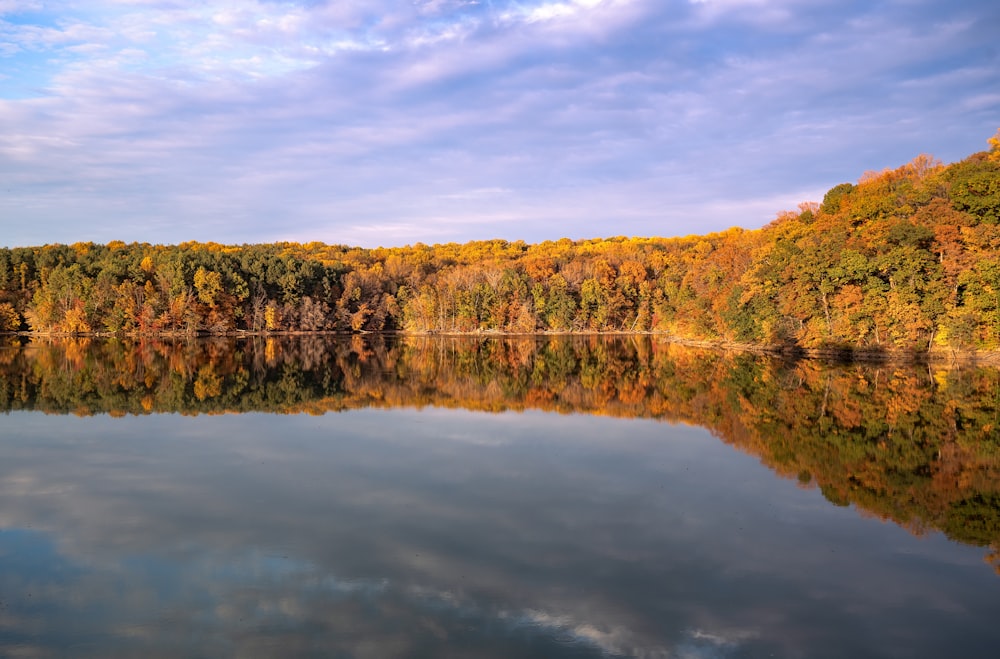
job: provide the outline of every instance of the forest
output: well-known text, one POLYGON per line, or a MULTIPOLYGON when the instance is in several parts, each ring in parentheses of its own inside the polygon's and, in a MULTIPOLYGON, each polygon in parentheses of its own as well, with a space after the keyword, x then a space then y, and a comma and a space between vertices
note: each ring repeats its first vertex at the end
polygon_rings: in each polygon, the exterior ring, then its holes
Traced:
POLYGON ((972 365, 840 364, 682 346, 657 336, 446 337, 373 335, 336 337, 305 334, 297 336, 214 337, 196 340, 181 337, 18 339, 0 350, 0 413, 24 410, 83 415, 210 414, 249 412, 326 414, 361 408, 444 407, 490 412, 536 410, 652 419, 698 425, 804 487, 816 487, 835 506, 852 506, 920 534, 937 528, 956 540, 986 548, 987 559, 1000 571, 1000 370, 972 365))
POLYGON ((0 331, 52 334, 178 335, 287 332, 530 333, 653 332, 684 340, 756 345, 771 349, 925 353, 1000 350, 1000 132, 989 140, 990 148, 947 166, 924 154, 895 169, 865 173, 857 183, 843 183, 829 190, 820 203, 809 202, 781 214, 764 228, 675 238, 617 237, 575 241, 568 239, 531 244, 502 240, 368 249, 319 243, 278 243, 265 245, 78 243, 0 249, 0 331))

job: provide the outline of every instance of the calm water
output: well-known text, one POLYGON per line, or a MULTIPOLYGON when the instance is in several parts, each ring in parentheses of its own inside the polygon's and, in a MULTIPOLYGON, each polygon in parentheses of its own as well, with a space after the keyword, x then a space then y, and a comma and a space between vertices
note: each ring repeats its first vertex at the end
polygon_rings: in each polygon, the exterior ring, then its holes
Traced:
POLYGON ((646 340, 395 341, 290 341, 157 343, 55 342, 0 350, 0 582, 0 655, 56 657, 995 657, 1000 651, 1000 576, 994 571, 1000 540, 1000 440, 996 435, 998 374, 988 369, 799 364, 686 350, 646 340))

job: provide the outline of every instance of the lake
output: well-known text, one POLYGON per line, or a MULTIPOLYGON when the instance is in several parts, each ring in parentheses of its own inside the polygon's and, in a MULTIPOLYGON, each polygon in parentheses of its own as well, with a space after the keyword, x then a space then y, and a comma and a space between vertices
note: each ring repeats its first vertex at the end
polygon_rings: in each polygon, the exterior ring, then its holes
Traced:
POLYGON ((0 353, 0 655, 16 657, 868 657, 995 657, 1000 645, 1000 372, 970 365, 831 364, 686 348, 651 337, 425 338, 311 337, 134 341, 85 339, 10 341, 0 353))

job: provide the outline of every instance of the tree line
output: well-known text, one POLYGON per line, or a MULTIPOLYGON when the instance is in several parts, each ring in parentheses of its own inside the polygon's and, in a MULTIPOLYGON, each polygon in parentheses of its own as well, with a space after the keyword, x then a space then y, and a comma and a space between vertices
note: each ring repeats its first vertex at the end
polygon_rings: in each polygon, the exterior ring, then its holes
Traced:
POLYGON ((989 149, 947 166, 925 155, 898 168, 865 174, 856 184, 844 183, 831 189, 820 203, 805 203, 758 230, 731 229, 725 232, 678 238, 611 238, 576 241, 567 239, 530 244, 500 240, 369 249, 319 243, 279 243, 262 245, 78 243, 0 249, 0 331, 83 334, 104 332, 127 335, 299 332, 659 332, 686 339, 756 344, 787 348, 922 352, 935 349, 1000 350, 1000 131, 989 149))

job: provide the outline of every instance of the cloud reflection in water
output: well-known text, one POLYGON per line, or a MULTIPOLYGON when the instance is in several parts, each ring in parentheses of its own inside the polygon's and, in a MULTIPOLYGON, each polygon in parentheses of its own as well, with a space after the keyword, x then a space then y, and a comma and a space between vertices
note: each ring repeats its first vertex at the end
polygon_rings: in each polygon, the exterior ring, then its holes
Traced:
POLYGON ((831 507, 816 490, 802 490, 693 427, 647 421, 536 413, 488 415, 459 411, 365 410, 316 417, 251 414, 190 418, 174 416, 72 418, 17 412, 5 417, 0 480, 1 649, 46 655, 438 657, 757 656, 836 656, 901 648, 937 653, 950 633, 963 633, 973 651, 997 639, 987 619, 996 595, 977 587, 985 569, 975 548, 958 547, 935 535, 918 540, 898 527, 859 518, 853 510, 831 507), (934 617, 937 628, 912 624, 934 617))

